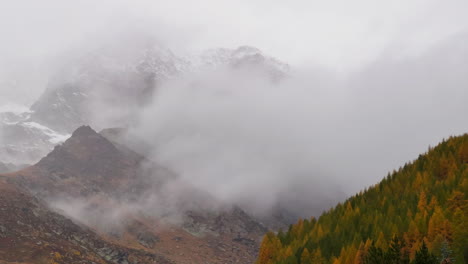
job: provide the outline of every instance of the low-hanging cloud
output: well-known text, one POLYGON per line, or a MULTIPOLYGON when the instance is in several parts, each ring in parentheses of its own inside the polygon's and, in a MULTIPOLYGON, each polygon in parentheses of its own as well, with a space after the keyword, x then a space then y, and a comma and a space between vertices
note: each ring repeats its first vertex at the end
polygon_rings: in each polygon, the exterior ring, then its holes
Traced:
MULTIPOLYGON (((453 37, 447 36, 461 32, 466 25, 465 19, 448 21, 447 17, 465 18, 461 1, 413 2, 410 8, 402 3, 379 7, 379 12, 370 11, 373 1, 361 1, 337 12, 335 5, 342 5, 341 1, 317 5, 299 1, 286 12, 282 5, 274 4, 273 12, 261 13, 269 3, 259 1, 250 6, 245 2, 225 4, 203 1, 209 15, 180 1, 165 7, 149 0, 141 4, 123 1, 119 5, 111 1, 78 3, 70 9, 57 1, 51 0, 47 3, 38 3, 42 13, 33 8, 21 13, 22 4, 12 4, 12 9, 5 8, 1 20, 14 23, 17 27, 2 22, 0 27, 14 36, 0 52, 2 62, 0 71, 1 103, 12 100, 29 104, 41 93, 51 71, 75 63, 56 55, 69 52, 73 45, 80 51, 78 57, 104 42, 128 46, 131 57, 136 37, 130 34, 124 37, 127 41, 114 38, 125 24, 129 24, 130 31, 140 30, 152 36, 156 35, 172 49, 190 50, 215 46, 234 46, 245 43, 255 45, 273 55, 294 63, 290 76, 275 83, 259 68, 236 69, 228 68, 192 73, 158 84, 152 103, 140 110, 141 102, 131 99, 133 84, 116 72, 115 82, 85 84, 97 93, 89 108, 96 128, 129 124, 131 134, 147 142, 153 159, 179 174, 182 180, 225 202, 242 204, 254 211, 266 211, 278 205, 289 208, 306 216, 319 213, 344 197, 377 182, 389 171, 412 159, 445 137, 466 132, 468 128, 466 120, 468 92, 466 33, 453 37), (310 61, 330 68, 297 69, 296 65, 310 61), (130 102, 115 104, 115 99, 130 94, 130 102), (250 18, 240 22, 237 16, 239 9, 250 18), (51 6, 63 9, 56 15, 48 14, 51 6), (189 12, 181 21, 174 10, 189 12), (118 87, 122 93, 108 94, 118 87), (227 18, 218 24, 219 16, 227 18), (437 18, 429 22, 426 17, 437 18), (29 20, 24 17, 38 17, 29 20)), ((127 57, 118 49, 108 57, 117 57, 118 67, 124 67, 127 57)), ((172 195, 185 192, 167 188, 172 195)))
POLYGON ((299 190, 309 195, 311 205, 316 201, 334 201, 340 192, 336 179, 327 171, 320 153, 325 144, 320 144, 322 130, 318 124, 324 117, 321 108, 327 106, 322 103, 327 101, 325 91, 311 90, 292 79, 275 84, 257 68, 237 69, 222 68, 217 70, 190 75, 182 79, 169 82, 158 89, 154 103, 143 111, 138 124, 131 132, 153 145, 153 158, 175 171, 180 177, 221 200, 248 205, 258 210, 272 208, 278 201, 278 196, 304 184, 311 186, 310 190, 299 190), (322 184, 325 178, 331 184, 322 184), (312 186, 322 186, 316 189, 312 186))
POLYGON ((151 144, 153 158, 176 172, 184 180, 226 202, 240 204, 256 212, 266 212, 277 206, 285 207, 301 215, 315 215, 346 196, 377 182, 391 170, 396 169, 445 137, 466 132, 468 126, 461 113, 466 113, 467 85, 466 63, 455 54, 466 57, 466 51, 456 39, 442 44, 421 56, 399 60, 390 60, 384 56, 370 67, 345 79, 321 70, 296 71, 280 82, 273 82, 257 68, 238 69, 224 68, 213 71, 191 74, 158 87, 153 103, 142 111, 137 124, 130 132, 151 144))

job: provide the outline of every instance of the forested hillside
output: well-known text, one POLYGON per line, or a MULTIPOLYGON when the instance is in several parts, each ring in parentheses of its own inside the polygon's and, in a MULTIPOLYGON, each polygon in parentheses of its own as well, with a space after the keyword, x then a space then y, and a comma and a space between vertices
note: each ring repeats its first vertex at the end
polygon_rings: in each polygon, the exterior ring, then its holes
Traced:
POLYGON ((391 173, 378 184, 359 193, 321 215, 318 219, 313 218, 302 220, 291 226, 287 232, 269 233, 263 238, 257 264, 283 263, 292 264, 331 263, 329 264, 351 263, 355 264, 362 263, 468 263, 468 133, 462 136, 449 138, 419 157, 414 161, 391 173))

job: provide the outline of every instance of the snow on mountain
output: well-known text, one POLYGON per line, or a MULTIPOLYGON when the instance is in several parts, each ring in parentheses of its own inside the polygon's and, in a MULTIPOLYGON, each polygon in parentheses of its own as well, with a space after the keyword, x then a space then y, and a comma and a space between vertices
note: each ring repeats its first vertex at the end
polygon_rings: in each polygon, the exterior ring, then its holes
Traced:
POLYGON ((289 70, 288 65, 264 54, 258 49, 247 46, 243 46, 236 49, 216 49, 208 50, 196 55, 186 56, 178 56, 168 49, 157 45, 150 45, 146 43, 129 47, 114 47, 107 49, 99 49, 71 62, 52 78, 45 92, 32 106, 33 114, 33 119, 57 131, 68 132, 83 124, 90 124, 100 129, 108 127, 123 126, 128 126, 137 111, 151 99, 152 95, 160 84, 169 79, 176 78, 182 74, 221 67, 231 67, 235 68, 250 67, 255 67, 262 70, 274 80, 278 80, 284 77, 289 70))
POLYGON ((32 111, 23 106, 13 105, 2 105, 0 109, 0 162, 9 163, 13 165, 33 163, 45 155, 57 144, 64 142, 70 135, 65 133, 60 133, 38 123, 30 121, 32 111))
POLYGON ((222 48, 206 50, 199 55, 201 64, 201 66, 213 66, 228 65, 237 67, 242 66, 249 65, 256 65, 264 67, 266 70, 270 70, 273 75, 275 73, 283 75, 289 72, 289 66, 286 64, 272 57, 270 57, 264 54, 258 49, 254 47, 246 46, 241 46, 235 49, 230 49, 222 48))
POLYGON ((43 134, 49 137, 48 141, 53 144, 57 144, 63 142, 71 136, 70 134, 60 134, 57 132, 47 127, 42 125, 35 122, 23 122, 21 125, 24 127, 31 129, 35 129, 39 131, 43 134))
POLYGON ((60 132, 70 132, 84 124, 91 124, 99 128, 104 128, 110 126, 125 126, 139 108, 151 98, 155 87, 160 83, 181 73, 189 68, 189 62, 176 56, 169 50, 155 45, 147 47, 139 45, 128 51, 128 47, 109 49, 99 49, 67 63, 62 70, 51 78, 47 88, 40 98, 30 107, 34 112, 31 117, 36 121, 60 132), (114 119, 117 115, 119 119, 114 119))
POLYGON ((289 69, 288 65, 264 54, 257 48, 244 46, 234 49, 212 49, 192 56, 178 56, 169 49, 155 44, 142 41, 130 44, 115 44, 88 52, 68 61, 55 75, 51 76, 44 92, 30 109, 22 106, 8 105, 0 107, 0 126, 3 131, 0 135, 0 161, 15 163, 31 163, 38 160, 56 145, 64 141, 79 126, 88 124, 100 129, 111 127, 130 127, 139 112, 152 98, 159 85, 167 80, 178 77, 183 74, 209 70, 221 67, 243 68, 241 67, 255 67, 266 73, 274 81, 279 80, 288 74, 289 69))

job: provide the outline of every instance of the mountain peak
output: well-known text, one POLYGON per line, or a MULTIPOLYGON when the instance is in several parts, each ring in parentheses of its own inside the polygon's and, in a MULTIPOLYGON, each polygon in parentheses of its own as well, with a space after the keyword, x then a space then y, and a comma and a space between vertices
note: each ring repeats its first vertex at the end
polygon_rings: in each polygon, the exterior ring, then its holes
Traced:
POLYGON ((76 129, 72 134, 72 136, 61 145, 57 146, 45 159, 51 156, 62 159, 64 154, 67 153, 67 157, 71 159, 84 161, 95 160, 99 158, 106 160, 110 157, 117 158, 119 154, 114 145, 104 137, 98 133, 87 124, 76 129))
POLYGON ((98 135, 98 133, 89 126, 88 125, 84 125, 79 127, 73 132, 72 137, 80 137, 94 135, 98 135))
POLYGON ((89 126, 81 126, 73 132, 72 136, 62 144, 56 146, 53 151, 33 166, 20 173, 26 177, 30 183, 27 187, 35 192, 44 192, 45 196, 53 194, 66 193, 73 196, 95 193, 99 191, 106 192, 110 192, 121 187, 124 189, 131 185, 139 175, 140 163, 144 161, 143 157, 131 151, 124 151, 118 148, 106 138, 98 133, 89 126))

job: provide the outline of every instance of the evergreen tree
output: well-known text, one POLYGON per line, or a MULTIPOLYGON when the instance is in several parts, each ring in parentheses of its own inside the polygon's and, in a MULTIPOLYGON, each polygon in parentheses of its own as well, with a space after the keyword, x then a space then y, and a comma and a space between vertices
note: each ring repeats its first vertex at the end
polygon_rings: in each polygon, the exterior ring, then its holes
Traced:
POLYGON ((318 219, 300 220, 286 231, 276 234, 268 233, 262 243, 257 264, 302 263, 311 259, 313 264, 364 264, 408 264, 410 260, 414 263, 441 263, 433 258, 435 254, 455 259, 457 264, 468 263, 468 134, 458 137, 452 137, 420 156, 414 161, 388 174, 380 183, 366 189, 322 214, 318 219), (451 248, 443 244, 446 239, 451 248))
POLYGON ((416 252, 415 261, 414 259, 414 264, 439 264, 437 258, 431 253, 429 251, 424 241, 423 241, 422 245, 419 251, 416 252))
POLYGON ((301 255, 301 259, 300 263, 303 264, 315 264, 312 262, 312 258, 307 248, 305 248, 301 255))
POLYGON ((367 254, 364 259, 363 264, 381 264, 385 263, 385 257, 383 252, 381 248, 375 246, 375 242, 374 244, 373 242, 369 249, 367 254))
POLYGON ((409 263, 409 259, 405 250, 404 249, 405 245, 404 241, 399 239, 398 236, 395 235, 391 241, 390 244, 389 248, 386 254, 386 262, 390 264, 405 264, 409 263))

